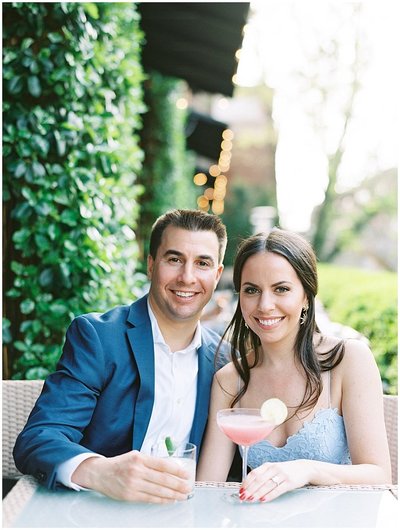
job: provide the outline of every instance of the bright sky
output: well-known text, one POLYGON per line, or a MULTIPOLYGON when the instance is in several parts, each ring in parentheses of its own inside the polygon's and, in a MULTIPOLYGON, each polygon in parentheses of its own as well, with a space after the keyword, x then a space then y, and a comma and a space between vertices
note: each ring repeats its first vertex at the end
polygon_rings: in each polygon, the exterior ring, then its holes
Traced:
POLYGON ((354 35, 357 28, 360 32, 361 53, 364 63, 361 70, 361 88, 354 103, 354 117, 346 139, 346 151, 339 173, 339 190, 348 189, 375 173, 398 165, 399 143, 398 115, 399 73, 399 2, 395 0, 368 0, 364 2, 349 2, 337 0, 257 0, 250 3, 257 16, 251 18, 246 29, 238 71, 238 84, 246 86, 257 85, 262 79, 275 90, 274 117, 279 133, 276 164, 279 208, 282 227, 305 232, 309 227, 313 207, 321 202, 327 181, 327 164, 322 143, 323 138, 328 149, 336 145, 342 122, 340 104, 346 100, 347 91, 346 84, 352 63, 354 35), (306 105, 314 110, 318 108, 318 98, 309 89, 307 93, 299 88, 298 73, 321 75, 310 57, 317 54, 318 46, 329 46, 330 37, 337 42, 340 58, 333 69, 326 61, 321 67, 324 73, 321 77, 329 90, 331 103, 323 107, 317 114, 327 126, 316 135, 309 115, 305 110, 306 105), (362 5, 359 17, 353 13, 354 5, 362 5))

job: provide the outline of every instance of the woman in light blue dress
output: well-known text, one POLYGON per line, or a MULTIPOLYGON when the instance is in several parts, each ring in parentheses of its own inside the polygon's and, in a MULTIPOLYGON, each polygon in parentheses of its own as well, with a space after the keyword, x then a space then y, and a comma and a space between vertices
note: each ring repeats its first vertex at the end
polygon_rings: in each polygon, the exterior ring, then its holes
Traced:
POLYGON ((312 248, 304 238, 292 232, 276 229, 267 234, 258 234, 243 241, 238 250, 234 267, 233 280, 239 299, 234 316, 225 334, 232 346, 232 361, 216 373, 213 383, 208 425, 199 463, 197 480, 226 481, 236 447, 219 429, 216 423, 217 410, 233 407, 259 408, 268 398, 277 397, 288 406, 288 418, 265 439, 249 448, 248 463, 251 469, 240 491, 241 499, 269 501, 290 490, 309 484, 319 485, 391 483, 390 459, 384 421, 382 385, 378 368, 371 352, 365 342, 353 339, 344 341, 321 334, 315 320, 315 300, 318 285, 316 257, 312 248))

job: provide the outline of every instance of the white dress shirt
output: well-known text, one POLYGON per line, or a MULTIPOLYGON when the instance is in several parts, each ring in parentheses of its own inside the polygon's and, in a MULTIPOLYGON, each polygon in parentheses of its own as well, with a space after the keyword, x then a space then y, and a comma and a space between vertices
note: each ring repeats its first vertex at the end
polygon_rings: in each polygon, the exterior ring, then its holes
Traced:
MULTIPOLYGON (((193 421, 197 394, 197 385, 198 363, 197 350, 201 345, 201 324, 198 323, 194 336, 191 342, 185 349, 172 352, 166 343, 159 327, 155 316, 147 300, 149 316, 151 322, 154 345, 155 371, 155 391, 154 402, 150 420, 141 449, 145 454, 150 454, 152 446, 163 441, 168 435, 177 444, 188 442, 193 421)), ((80 463, 88 458, 101 455, 87 452, 76 456, 59 465, 56 473, 57 481, 68 487, 76 490, 85 489, 71 481, 71 476, 80 463)))

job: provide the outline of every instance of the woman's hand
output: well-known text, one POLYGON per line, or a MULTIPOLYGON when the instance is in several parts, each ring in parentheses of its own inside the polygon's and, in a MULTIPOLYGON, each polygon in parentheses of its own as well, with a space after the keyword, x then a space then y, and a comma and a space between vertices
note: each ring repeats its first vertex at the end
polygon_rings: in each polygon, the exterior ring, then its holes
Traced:
POLYGON ((312 467, 312 463, 308 460, 295 460, 293 461, 272 463, 268 462, 263 464, 249 473, 240 490, 240 496, 241 500, 254 501, 270 501, 278 497, 284 493, 303 486, 310 482, 312 467))

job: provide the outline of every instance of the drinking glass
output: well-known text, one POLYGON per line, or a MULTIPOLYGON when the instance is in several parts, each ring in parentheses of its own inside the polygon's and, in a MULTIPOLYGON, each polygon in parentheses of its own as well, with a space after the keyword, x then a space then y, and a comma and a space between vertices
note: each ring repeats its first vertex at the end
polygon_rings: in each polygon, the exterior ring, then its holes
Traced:
MULTIPOLYGON (((260 413, 260 409, 244 408, 230 408, 217 411, 217 423, 222 432, 235 443, 240 445, 242 452, 242 483, 247 475, 247 466, 248 448, 252 445, 264 439, 271 433, 275 426, 262 418, 260 413)), ((229 496, 231 500, 241 502, 238 493, 229 496)))
POLYGON ((196 445, 189 443, 182 444, 172 450, 168 450, 164 442, 163 442, 152 446, 151 451, 152 456, 173 459, 179 463, 183 468, 189 472, 189 481, 192 487, 191 491, 188 495, 188 499, 192 498, 194 494, 196 467, 196 445))

